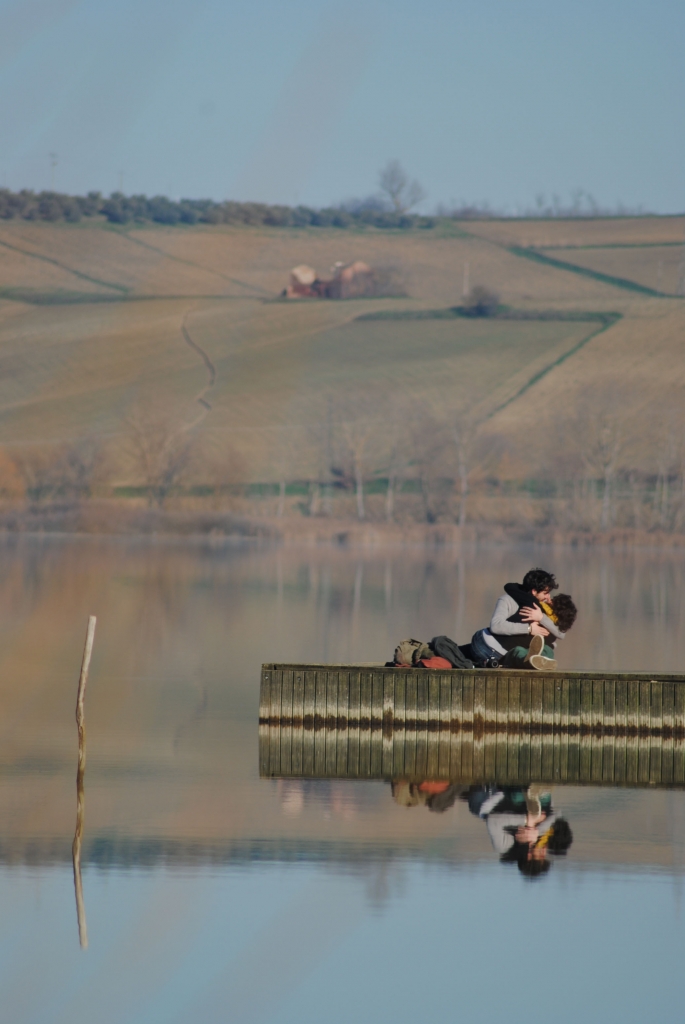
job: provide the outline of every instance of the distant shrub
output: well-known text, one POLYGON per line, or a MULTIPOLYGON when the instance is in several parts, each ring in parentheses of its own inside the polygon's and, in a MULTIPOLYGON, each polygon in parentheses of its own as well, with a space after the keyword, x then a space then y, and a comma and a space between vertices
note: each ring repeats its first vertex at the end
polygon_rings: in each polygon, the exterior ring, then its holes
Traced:
POLYGON ((493 291, 484 286, 476 285, 471 291, 464 301, 462 308, 462 313, 469 316, 476 317, 486 317, 494 315, 497 311, 499 306, 499 296, 493 291))

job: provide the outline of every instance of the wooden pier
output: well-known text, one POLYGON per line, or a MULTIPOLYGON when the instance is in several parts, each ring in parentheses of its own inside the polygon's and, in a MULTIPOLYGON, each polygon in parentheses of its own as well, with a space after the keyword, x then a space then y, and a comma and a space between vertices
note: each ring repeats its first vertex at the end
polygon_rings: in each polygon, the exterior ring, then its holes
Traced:
POLYGON ((260 776, 269 777, 447 780, 457 783, 525 784, 535 782, 641 786, 685 786, 685 676, 614 673, 547 673, 506 670, 439 671, 364 665, 313 665, 265 664, 262 668, 259 720, 260 776))

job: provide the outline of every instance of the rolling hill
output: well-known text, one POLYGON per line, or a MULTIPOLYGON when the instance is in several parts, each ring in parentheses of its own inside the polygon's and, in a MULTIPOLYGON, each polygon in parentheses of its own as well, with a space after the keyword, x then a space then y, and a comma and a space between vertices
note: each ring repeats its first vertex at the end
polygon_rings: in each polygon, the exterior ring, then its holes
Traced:
POLYGON ((122 451, 129 416, 143 405, 165 410, 186 429, 241 454, 249 481, 278 480, 286 454, 290 479, 314 477, 321 462, 321 434, 333 408, 335 431, 361 415, 384 424, 421 415, 444 423, 468 409, 484 423, 483 432, 505 438, 519 472, 529 472, 535 460, 544 465, 539 438, 590 401, 602 408, 602 392, 630 389, 633 420, 646 424, 640 458, 645 466, 653 459, 659 412, 685 388, 685 299, 675 295, 681 271, 685 217, 570 221, 482 221, 429 231, 398 232, 210 227, 117 229, 111 226, 8 222, 0 226, 0 443, 10 451, 96 435, 122 451), (357 259, 392 270, 403 280, 407 297, 344 301, 275 301, 293 265, 306 261, 324 274, 334 262, 357 259), (503 318, 468 319, 445 312, 461 302, 464 278, 495 290, 508 311, 503 318))

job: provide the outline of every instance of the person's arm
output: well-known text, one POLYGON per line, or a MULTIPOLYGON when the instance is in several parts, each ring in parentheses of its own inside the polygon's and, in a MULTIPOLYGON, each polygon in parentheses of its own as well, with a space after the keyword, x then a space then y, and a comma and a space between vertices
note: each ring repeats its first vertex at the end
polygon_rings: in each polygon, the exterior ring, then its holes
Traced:
POLYGON ((490 624, 490 631, 495 634, 506 635, 513 635, 528 634, 530 631, 528 623, 516 622, 510 622, 506 620, 518 611, 518 606, 515 600, 511 596, 504 594, 497 601, 490 624))
POLYGON ((523 607, 521 610, 521 615, 524 622, 529 623, 536 622, 558 639, 562 639, 566 636, 553 621, 548 616, 544 614, 539 606, 535 605, 529 607, 523 607))
POLYGON ((548 616, 543 614, 542 618, 539 620, 541 625, 545 628, 558 639, 562 639, 565 637, 565 633, 560 630, 557 624, 554 623, 548 616))
POLYGON ((504 800, 504 793, 501 791, 497 791, 488 798, 482 805, 479 812, 479 817, 485 818, 504 800))
POLYGON ((508 852, 514 844, 513 830, 525 824, 525 815, 503 814, 494 813, 489 815, 486 820, 487 828, 492 845, 496 853, 502 856, 508 852))

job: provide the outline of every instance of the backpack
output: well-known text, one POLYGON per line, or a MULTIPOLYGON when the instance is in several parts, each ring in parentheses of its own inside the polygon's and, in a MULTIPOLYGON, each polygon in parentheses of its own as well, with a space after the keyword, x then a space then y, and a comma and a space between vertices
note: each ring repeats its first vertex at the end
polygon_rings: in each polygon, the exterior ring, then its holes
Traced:
POLYGON ((431 657, 433 652, 426 643, 413 639, 408 639, 400 642, 394 652, 394 664, 399 665, 411 665, 416 666, 420 659, 426 657, 431 657))

